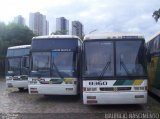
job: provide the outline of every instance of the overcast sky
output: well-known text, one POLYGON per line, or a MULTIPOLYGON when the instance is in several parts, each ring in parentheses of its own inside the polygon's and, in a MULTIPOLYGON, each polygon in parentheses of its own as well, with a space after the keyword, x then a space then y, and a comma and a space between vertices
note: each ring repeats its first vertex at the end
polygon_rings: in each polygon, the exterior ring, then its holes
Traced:
POLYGON ((95 32, 121 32, 119 31, 128 32, 137 32, 142 33, 145 37, 147 39, 157 32, 160 31, 160 21, 156 23, 152 17, 153 11, 154 11, 160 8, 160 0, 3 0, 0 4, 0 21, 5 21, 3 22, 8 23, 12 21, 14 17, 18 15, 22 15, 26 20, 26 24, 28 25, 29 13, 32 12, 39 12, 45 15, 46 15, 48 22, 49 20, 50 32, 55 31, 55 25, 57 16, 58 17, 62 17, 62 16, 69 20, 70 26, 71 28, 71 21, 75 20, 79 20, 84 26, 84 33, 87 34, 92 31, 96 29, 97 31, 95 32))

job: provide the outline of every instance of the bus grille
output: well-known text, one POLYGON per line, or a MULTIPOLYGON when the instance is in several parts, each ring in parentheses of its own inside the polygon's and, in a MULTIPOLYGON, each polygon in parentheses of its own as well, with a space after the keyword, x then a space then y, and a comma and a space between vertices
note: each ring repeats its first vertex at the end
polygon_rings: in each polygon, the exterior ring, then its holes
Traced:
POLYGON ((100 88, 100 91, 127 91, 131 90, 131 87, 104 87, 100 88))

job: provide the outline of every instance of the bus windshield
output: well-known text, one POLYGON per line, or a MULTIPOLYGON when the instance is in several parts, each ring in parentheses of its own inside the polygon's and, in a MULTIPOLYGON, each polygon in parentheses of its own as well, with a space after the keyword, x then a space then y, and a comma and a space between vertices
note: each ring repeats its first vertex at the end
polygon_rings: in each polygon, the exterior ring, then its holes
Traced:
POLYGON ((101 75, 106 76, 112 76, 114 75, 113 54, 113 42, 109 41, 97 41, 93 42, 86 42, 85 47, 85 67, 84 71, 85 69, 84 75, 88 77, 101 76, 101 75))
POLYGON ((73 76, 75 72, 75 68, 74 67, 75 65, 74 58, 75 60, 74 56, 74 52, 63 52, 53 51, 52 54, 52 68, 51 66, 52 71, 51 73, 53 77, 56 77, 60 75, 64 77, 69 77, 73 76))
POLYGON ((32 63, 33 65, 32 69, 33 71, 37 71, 41 73, 41 76, 49 76, 50 74, 50 53, 48 52, 34 52, 36 53, 32 53, 32 59, 33 57, 32 61, 33 59, 32 63))
POLYGON ((116 70, 117 76, 142 76, 146 75, 145 66, 144 48, 143 42, 141 41, 117 41, 116 44, 116 70))
POLYGON ((8 71, 13 71, 14 75, 20 75, 20 69, 21 59, 19 58, 8 58, 8 71))

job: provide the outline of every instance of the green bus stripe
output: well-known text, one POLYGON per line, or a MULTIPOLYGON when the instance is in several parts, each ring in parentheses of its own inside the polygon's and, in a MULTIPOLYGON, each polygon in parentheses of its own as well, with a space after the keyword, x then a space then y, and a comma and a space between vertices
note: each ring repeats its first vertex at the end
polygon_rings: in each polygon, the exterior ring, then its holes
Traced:
POLYGON ((113 84, 116 85, 133 85, 134 81, 135 80, 115 80, 117 81, 113 84))
POLYGON ((133 85, 134 81, 135 80, 127 80, 122 84, 125 85, 133 85))
POLYGON ((126 81, 124 80, 115 80, 117 81, 113 84, 116 85, 124 85, 122 84, 126 81))

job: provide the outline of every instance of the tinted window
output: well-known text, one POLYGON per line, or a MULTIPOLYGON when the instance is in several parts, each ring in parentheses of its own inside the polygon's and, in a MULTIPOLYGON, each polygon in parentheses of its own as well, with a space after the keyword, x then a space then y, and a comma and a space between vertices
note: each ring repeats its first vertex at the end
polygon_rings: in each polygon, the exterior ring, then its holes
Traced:
POLYGON ((116 64, 117 70, 116 68, 117 74, 118 76, 122 76, 133 75, 137 76, 138 75, 146 75, 145 68, 144 50, 144 49, 142 41, 117 41, 116 44, 116 64))
POLYGON ((21 56, 28 55, 30 50, 31 49, 25 48, 21 49, 23 48, 19 49, 8 49, 7 53, 7 57, 17 56, 21 56))
POLYGON ((54 76, 58 76, 58 72, 61 73, 62 76, 64 77, 68 77, 73 76, 74 72, 75 74, 75 70, 76 68, 74 67, 76 62, 74 62, 74 53, 72 52, 54 52, 56 51, 52 52, 52 75, 54 76))
POLYGON ((160 40, 158 35, 154 40, 154 52, 160 51, 160 41, 158 40, 160 40))
POLYGON ((101 76, 99 75, 108 76, 113 76, 114 72, 114 68, 113 63, 114 65, 113 58, 113 42, 109 41, 99 41, 101 42, 96 41, 94 42, 86 42, 85 45, 85 60, 84 75, 87 76, 91 77, 94 76, 101 76))
POLYGON ((8 71, 13 71, 14 75, 20 75, 21 59, 19 58, 9 58, 8 61, 8 71))
POLYGON ((49 76, 50 74, 50 53, 46 52, 39 52, 35 53, 32 53, 32 61, 33 59, 32 64, 33 64, 32 69, 33 71, 37 71, 41 72, 41 75, 44 76, 49 76))
POLYGON ((52 38, 48 39, 33 39, 32 41, 32 45, 31 49, 33 52, 36 51, 38 52, 43 51, 43 52, 46 51, 44 52, 50 51, 54 49, 60 49, 58 48, 65 49, 72 49, 74 50, 78 48, 78 39, 74 38, 70 39, 71 38, 63 38, 65 39, 61 38, 58 39, 54 38, 50 39, 52 38))

